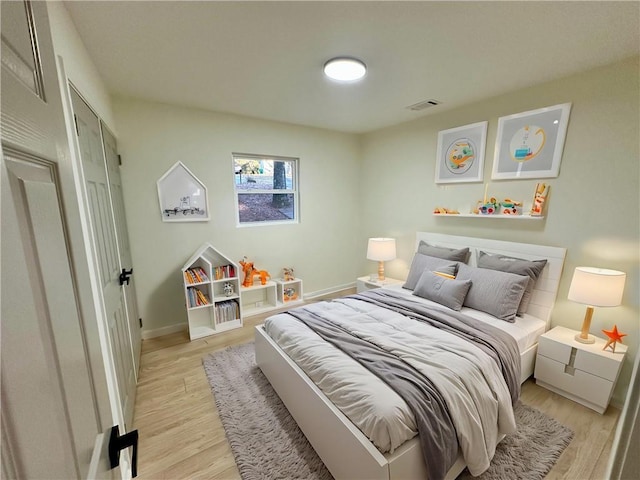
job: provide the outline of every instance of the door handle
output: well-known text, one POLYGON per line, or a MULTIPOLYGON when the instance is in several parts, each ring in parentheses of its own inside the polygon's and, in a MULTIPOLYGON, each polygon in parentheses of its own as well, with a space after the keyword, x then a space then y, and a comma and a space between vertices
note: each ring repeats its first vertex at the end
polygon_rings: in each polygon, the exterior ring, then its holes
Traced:
POLYGON ((123 268, 119 276, 119 281, 121 286, 126 282, 127 285, 129 285, 130 277, 133 273, 133 269, 127 270, 123 268))
POLYGON ((120 451, 129 447, 133 447, 131 472, 133 477, 137 477, 137 466, 138 434, 138 430, 133 430, 121 436, 119 434, 119 427, 116 425, 112 427, 109 444, 109 453, 110 465, 112 469, 120 465, 120 451))

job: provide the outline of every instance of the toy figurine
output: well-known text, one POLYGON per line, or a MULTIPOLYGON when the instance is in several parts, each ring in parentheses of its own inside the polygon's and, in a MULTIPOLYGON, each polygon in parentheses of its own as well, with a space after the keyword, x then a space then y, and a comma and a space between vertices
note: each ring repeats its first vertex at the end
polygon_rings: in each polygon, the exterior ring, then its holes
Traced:
POLYGON ((233 286, 230 282, 226 282, 223 287, 224 294, 227 296, 231 296, 234 294, 234 290, 233 286))
POLYGON ((295 280, 294 271, 294 269, 285 267, 284 269, 283 267, 283 277, 284 281, 291 281, 295 280))
POLYGON ((498 209, 498 205, 497 201, 493 196, 489 200, 483 203, 483 201, 479 201, 476 210, 473 212, 478 214, 487 215, 495 214, 498 209))
POLYGON ((508 198, 506 198, 500 205, 500 213, 507 215, 520 215, 522 210, 522 203, 520 202, 514 201, 508 198))
POLYGON ((530 212, 531 216, 542 216, 543 212, 544 205, 547 197, 549 193, 550 185, 542 183, 538 183, 536 186, 532 208, 530 212))
POLYGON ((255 276, 259 276, 262 285, 266 285, 267 278, 271 278, 270 274, 265 270, 258 270, 254 268, 253 262, 248 262, 245 255, 244 259, 239 262, 243 270, 245 277, 242 286, 247 287, 253 286, 254 279, 252 278, 255 276))

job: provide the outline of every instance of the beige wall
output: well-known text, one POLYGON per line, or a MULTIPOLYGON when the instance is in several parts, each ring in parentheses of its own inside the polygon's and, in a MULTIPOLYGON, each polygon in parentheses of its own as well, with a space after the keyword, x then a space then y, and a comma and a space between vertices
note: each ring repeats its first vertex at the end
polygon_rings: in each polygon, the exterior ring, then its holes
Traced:
POLYGON ((226 255, 237 261, 246 256, 253 260, 259 269, 266 269, 275 277, 281 276, 283 267, 293 267, 297 276, 303 279, 305 292, 310 293, 331 289, 354 282, 360 267, 356 234, 359 230, 360 194, 359 144, 357 136, 237 116, 119 98, 113 105, 119 132, 119 149, 123 159, 122 174, 128 224, 131 240, 140 312, 147 331, 186 323, 181 267, 202 243, 209 242, 226 255), (300 224, 236 228, 232 152, 299 157, 300 224), (179 159, 207 186, 211 219, 207 222, 171 223, 162 222, 159 208, 156 181, 179 159))
MULTIPOLYGON (((624 62, 493 98, 457 109, 370 133, 363 137, 362 166, 362 201, 363 208, 361 245, 368 236, 386 235, 398 238, 398 260, 387 263, 387 275, 405 278, 413 251, 416 230, 566 247, 567 256, 557 301, 551 324, 579 329, 586 307, 566 300, 574 267, 583 265, 622 270, 628 274, 622 307, 596 309, 590 331, 604 338, 602 330, 616 325, 629 335, 624 339, 630 350, 615 393, 616 404, 622 403, 631 371, 632 360, 638 349, 640 325, 639 296, 639 186, 640 137, 639 110, 639 63, 637 57, 624 62), (439 186, 434 183, 436 147, 438 131, 485 120, 489 122, 487 140, 484 181, 489 183, 489 194, 501 198, 521 199, 530 205, 536 181, 545 181, 551 185, 547 218, 543 221, 513 221, 467 218, 438 218, 431 215, 433 207, 468 208, 483 195, 484 183, 439 186), (540 180, 490 181, 498 117, 566 102, 572 102, 572 107, 559 178, 540 180)), ((372 263, 362 259, 362 270, 373 271, 372 263)), ((361 247, 359 256, 363 259, 365 250, 361 247)))

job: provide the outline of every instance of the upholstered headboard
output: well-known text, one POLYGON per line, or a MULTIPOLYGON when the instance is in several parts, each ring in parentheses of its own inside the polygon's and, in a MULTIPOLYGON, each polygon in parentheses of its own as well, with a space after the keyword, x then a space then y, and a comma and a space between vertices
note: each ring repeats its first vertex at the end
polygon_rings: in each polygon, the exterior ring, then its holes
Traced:
POLYGON ((528 313, 547 322, 547 329, 549 328, 551 315, 555 302, 562 272, 566 252, 566 248, 494 240, 483 238, 467 237, 425 232, 416 232, 416 250, 421 240, 433 245, 459 249, 467 246, 471 252, 467 263, 471 266, 477 266, 478 251, 483 251, 493 254, 501 254, 529 260, 547 259, 547 262, 536 283, 533 291, 528 313))

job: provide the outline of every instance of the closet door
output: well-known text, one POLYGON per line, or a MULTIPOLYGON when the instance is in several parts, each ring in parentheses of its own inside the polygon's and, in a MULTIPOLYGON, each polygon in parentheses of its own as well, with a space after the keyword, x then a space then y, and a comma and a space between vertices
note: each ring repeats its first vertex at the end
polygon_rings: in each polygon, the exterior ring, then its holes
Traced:
POLYGON ((132 424, 136 384, 136 374, 131 333, 126 308, 125 298, 120 279, 121 270, 116 234, 114 213, 112 209, 109 185, 99 119, 72 87, 71 96, 76 126, 76 130, 82 165, 82 171, 86 192, 87 205, 93 236, 93 252, 98 271, 104 311, 108 324, 108 330, 115 368, 120 401, 127 430, 132 424))
POLYGON ((108 441, 113 418, 101 354, 93 355, 100 340, 96 322, 86 304, 92 305, 91 289, 83 279, 89 276, 80 226, 80 217, 45 2, 15 2, 1 2, 2 54, 1 90, 1 127, 2 149, 0 161, 0 246, 2 265, 0 282, 2 330, 0 335, 1 397, 1 478, 102 478, 121 477, 120 470, 110 470, 107 456, 100 455, 108 441))
MULTIPOLYGON (((133 270, 128 230, 126 221, 120 171, 120 158, 117 152, 117 143, 115 138, 101 120, 100 124, 105 154, 109 187, 114 216, 120 263, 120 269, 133 270)), ((138 314, 137 299, 135 287, 135 275, 132 274, 122 287, 124 291, 128 323, 131 339, 134 368, 137 378, 141 349, 141 321, 138 314)))

